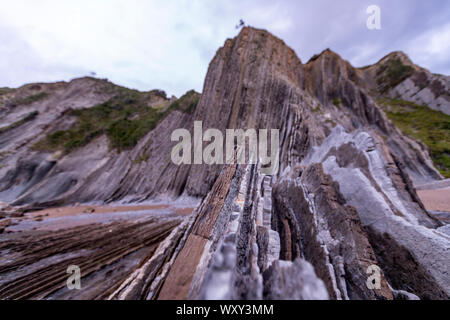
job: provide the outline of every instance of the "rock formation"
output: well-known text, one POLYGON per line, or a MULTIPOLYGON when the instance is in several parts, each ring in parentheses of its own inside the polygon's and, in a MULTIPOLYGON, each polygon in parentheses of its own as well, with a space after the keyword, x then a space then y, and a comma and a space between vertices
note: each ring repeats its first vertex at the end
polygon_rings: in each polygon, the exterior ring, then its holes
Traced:
MULTIPOLYGON (((416 66, 402 53, 392 53, 373 66, 357 69, 328 49, 304 64, 284 42, 263 30, 245 27, 236 38, 227 40, 211 61, 201 97, 191 92, 182 98, 169 100, 162 92, 154 91, 122 99, 123 90, 105 81, 87 78, 65 83, 29 85, 1 93, 0 159, 0 200, 26 211, 38 208, 95 201, 106 202, 122 201, 131 203, 168 196, 172 197, 187 196, 203 198, 192 215, 182 221, 174 220, 160 227, 165 240, 153 240, 154 232, 147 233, 150 244, 159 244, 142 264, 131 267, 126 278, 112 284, 107 291, 109 299, 414 299, 448 299, 450 295, 450 236, 442 231, 445 222, 427 212, 416 192, 415 185, 434 182, 443 178, 434 165, 426 145, 403 134, 388 118, 378 102, 379 98, 399 98, 450 114, 448 77, 433 74, 416 66), (173 129, 184 128, 192 132, 194 121, 203 121, 203 128, 230 129, 280 129, 280 160, 278 174, 265 177, 259 164, 207 165, 175 165, 169 160, 173 144, 169 139, 173 129), (149 127, 130 145, 116 147, 118 120, 82 141, 72 139, 70 128, 83 121, 83 109, 100 105, 111 114, 109 107, 118 95, 120 103, 131 104, 135 113, 126 114, 125 124, 141 129, 132 117, 147 117, 146 108, 158 109, 157 115, 151 114, 154 127, 149 127), (368 281, 374 266, 380 270, 378 287, 373 288, 368 281), (65 145, 56 144, 63 136, 65 145)), ((0 296, 14 298, 37 296, 10 292, 11 281, 0 292, 0 296)), ((59 297, 46 291, 41 297, 59 297)), ((0 275, 8 274, 9 269, 2 268, 0 275)))
POLYGON ((366 88, 372 93, 378 95, 385 95, 394 98, 400 97, 401 99, 411 101, 420 105, 426 105, 433 109, 441 111, 446 114, 450 114, 450 98, 449 94, 450 82, 450 77, 431 73, 425 69, 413 64, 411 60, 402 52, 393 52, 382 59, 377 63, 363 69, 363 77, 366 84, 366 88))

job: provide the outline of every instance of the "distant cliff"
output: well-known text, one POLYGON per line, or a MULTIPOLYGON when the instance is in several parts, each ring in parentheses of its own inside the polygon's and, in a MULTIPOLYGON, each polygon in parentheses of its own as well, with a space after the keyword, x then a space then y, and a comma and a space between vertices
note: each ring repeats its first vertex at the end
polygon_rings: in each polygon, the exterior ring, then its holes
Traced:
MULTIPOLYGON (((155 278, 132 278, 110 298, 210 298, 265 299, 280 298, 387 299, 412 297, 448 299, 450 295, 449 236, 438 230, 443 223, 427 213, 416 193, 414 185, 442 179, 450 171, 449 102, 449 77, 433 74, 415 65, 402 53, 390 54, 374 65, 358 69, 328 49, 304 64, 286 44, 266 31, 245 27, 236 38, 227 40, 211 61, 202 93, 189 92, 179 99, 168 99, 162 91, 139 92, 119 87, 103 80, 84 78, 65 83, 27 85, 18 89, 3 89, 0 93, 0 200, 16 205, 43 207, 93 201, 110 202, 120 200, 136 202, 164 195, 175 197, 186 195, 205 198, 196 212, 165 244, 166 268, 155 278), (194 121, 203 121, 203 127, 224 130, 231 128, 280 129, 280 169, 274 177, 264 177, 258 165, 175 165, 169 160, 173 145, 169 137, 174 129, 185 128, 192 132, 194 121), (368 289, 366 270, 372 265, 382 269, 380 289, 368 289), (215 272, 230 275, 222 283, 216 283, 215 272), (211 288, 221 285, 222 297, 213 296, 211 288)), ((139 271, 148 274, 148 265, 139 271)))

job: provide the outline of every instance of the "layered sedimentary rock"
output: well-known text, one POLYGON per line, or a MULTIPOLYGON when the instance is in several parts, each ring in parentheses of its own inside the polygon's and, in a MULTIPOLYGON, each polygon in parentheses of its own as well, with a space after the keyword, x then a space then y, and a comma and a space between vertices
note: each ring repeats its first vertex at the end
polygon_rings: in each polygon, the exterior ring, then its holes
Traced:
POLYGON ((157 256, 158 245, 183 221, 182 217, 168 217, 164 218, 148 216, 144 219, 128 219, 128 221, 119 220, 108 223, 96 223, 58 230, 29 230, 2 235, 0 246, 1 257, 0 262, 0 299, 107 299, 129 275, 130 271, 135 269, 152 257, 157 256), (70 266, 75 266, 81 269, 81 290, 69 290, 66 283, 70 275, 66 272, 70 266))
MULTIPOLYGON (((177 128, 181 128, 191 123, 192 116, 187 112, 177 109, 161 116, 156 129, 150 131, 137 142, 134 147, 122 149, 113 148, 109 136, 93 131, 94 137, 79 148, 71 148, 69 153, 62 144, 61 149, 48 150, 39 146, 43 141, 50 145, 56 134, 65 132, 83 120, 76 116, 76 111, 99 107, 121 97, 126 114, 127 103, 132 104, 134 97, 121 93, 123 89, 103 80, 85 78, 52 85, 42 84, 26 86, 5 94, 1 112, 6 114, 2 119, 3 128, 0 132, 0 155, 2 162, 0 169, 0 194, 2 201, 21 206, 26 205, 41 207, 92 201, 111 201, 128 197, 132 200, 144 200, 154 193, 173 193, 176 197, 182 193, 185 177, 182 168, 176 167, 170 160, 170 133, 177 128), (30 112, 35 116, 27 118, 30 112)), ((168 100, 161 92, 141 93, 140 103, 149 109, 168 108, 175 99, 168 100)), ((131 112, 124 121, 125 125, 136 116, 140 116, 131 112)), ((68 142, 75 144, 84 142, 74 137, 68 142)), ((108 112, 114 112, 114 105, 109 108, 108 112)), ((88 125, 95 126, 96 122, 88 125)), ((98 112, 104 112, 101 108, 98 112)))
MULTIPOLYGON (((401 54, 395 54, 370 67, 357 69, 328 49, 304 64, 284 42, 263 30, 244 28, 236 38, 227 40, 211 61, 200 100, 189 111, 169 108, 159 122, 132 147, 118 150, 110 149, 107 135, 100 135, 86 145, 63 155, 32 149, 30 145, 56 128, 52 122, 62 119, 58 126, 69 126, 74 119, 63 114, 65 92, 79 83, 59 84, 61 92, 24 106, 22 115, 10 105, 5 110, 8 128, 0 132, 0 145, 5 152, 6 165, 0 171, 0 197, 14 205, 41 206, 92 201, 140 201, 162 195, 178 196, 185 195, 203 198, 196 210, 173 230, 151 255, 108 292, 109 299, 413 299, 448 299, 450 295, 450 237, 442 231, 444 223, 426 211, 415 190, 415 185, 442 179, 429 156, 426 146, 402 134, 387 118, 375 99, 400 95, 405 99, 429 104, 433 108, 445 111, 448 92, 444 77, 433 75, 410 65, 401 54), (196 164, 177 166, 170 161, 172 146, 170 136, 174 129, 183 128, 193 132, 194 121, 202 121, 203 128, 228 129, 280 129, 279 169, 273 176, 264 176, 260 163, 217 165, 196 164), (433 98, 424 91, 402 90, 423 71, 428 79, 421 84, 434 92, 433 98), (61 112, 55 112, 50 121, 40 115, 53 104, 61 104, 61 112), (39 116, 17 124, 33 108, 39 109, 39 116), (371 270, 379 270, 378 287, 370 285, 371 270)), ((112 98, 105 90, 94 99, 89 92, 99 81, 84 79, 91 84, 75 95, 91 97, 88 104, 98 104, 112 98)), ((169 103, 167 98, 149 93, 149 105, 169 103)))
MULTIPOLYGON (((71 128, 79 120, 70 112, 106 103, 117 96, 117 89, 108 82, 87 78, 79 79, 66 83, 28 85, 2 94, 2 129, 0 133, 0 155, 2 162, 0 169, 0 195, 3 201, 20 205, 41 205, 95 201, 112 201, 121 199, 140 200, 151 198, 159 194, 203 196, 208 193, 222 166, 175 166, 170 160, 170 153, 174 144, 169 139, 171 132, 179 128, 193 129, 193 120, 203 121, 203 128, 230 129, 234 128, 281 129, 281 172, 286 166, 300 161, 310 147, 320 143, 337 123, 350 131, 363 126, 372 126, 383 135, 405 164, 405 169, 413 179, 425 183, 441 177, 431 163, 424 146, 400 134, 387 121, 384 115, 363 88, 371 86, 366 80, 368 72, 356 69, 336 54, 327 50, 304 66, 292 50, 281 41, 264 31, 246 28, 234 39, 228 40, 212 60, 199 104, 190 113, 172 110, 132 148, 117 150, 113 148, 105 135, 100 135, 82 147, 69 152, 40 150, 34 146, 46 136, 57 131, 71 128)), ((143 99, 148 106, 163 106, 170 101, 161 94, 151 92, 143 99)))

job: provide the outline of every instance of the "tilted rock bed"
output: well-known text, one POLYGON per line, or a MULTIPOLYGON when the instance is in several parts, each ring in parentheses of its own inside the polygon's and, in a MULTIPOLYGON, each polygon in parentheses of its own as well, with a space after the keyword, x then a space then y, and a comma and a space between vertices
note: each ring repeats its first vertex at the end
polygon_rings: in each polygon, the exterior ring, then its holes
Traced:
MULTIPOLYGON (((19 234, 2 234, 0 245, 2 251, 0 297, 13 298, 194 299, 448 299, 450 295, 450 242, 447 213, 428 213, 415 190, 416 185, 433 185, 444 178, 435 167, 425 144, 405 135, 389 119, 376 101, 397 96, 414 101, 448 113, 448 77, 435 75, 412 64, 404 54, 390 54, 372 67, 358 69, 328 49, 304 64, 284 42, 265 31, 246 27, 234 39, 228 39, 210 63, 200 100, 186 109, 169 108, 153 130, 140 134, 136 145, 117 150, 111 148, 108 136, 103 134, 68 152, 37 149, 33 146, 44 138, 73 126, 77 120, 71 111, 103 104, 114 99, 114 92, 105 89, 106 84, 94 79, 78 79, 68 83, 40 86, 35 93, 46 90, 49 94, 25 99, 32 87, 19 88, 2 97, 0 113, 6 120, 0 135, 0 199, 27 210, 96 201, 109 203, 120 200, 135 204, 160 196, 192 196, 203 200, 189 217, 133 223, 127 220, 111 223, 112 234, 106 225, 91 225, 53 232, 25 231, 19 234), (271 177, 262 175, 260 164, 234 165, 176 165, 169 160, 173 146, 168 139, 175 129, 183 128, 193 132, 194 121, 202 121, 204 128, 215 128, 223 132, 229 128, 280 129, 279 170, 271 177), (79 263, 88 271, 86 291, 66 292, 61 261, 79 263), (372 288, 367 281, 374 266, 380 269, 380 288, 372 288), (15 94, 14 104, 7 100, 15 94)), ((148 92, 151 102, 169 104, 169 99, 148 92)))

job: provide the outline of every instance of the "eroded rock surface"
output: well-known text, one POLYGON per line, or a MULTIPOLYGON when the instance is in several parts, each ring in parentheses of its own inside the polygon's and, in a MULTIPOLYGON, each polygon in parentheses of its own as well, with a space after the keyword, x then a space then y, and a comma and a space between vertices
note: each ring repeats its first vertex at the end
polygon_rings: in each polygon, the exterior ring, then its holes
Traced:
MULTIPOLYGON (((396 53, 367 68, 357 69, 328 49, 304 64, 284 42, 265 31, 246 27, 233 39, 228 39, 211 61, 200 100, 186 108, 167 107, 174 102, 158 92, 145 93, 147 106, 168 113, 131 148, 112 149, 107 134, 99 135, 87 144, 66 153, 37 150, 32 147, 42 136, 73 124, 77 119, 67 115, 67 110, 88 107, 111 100, 114 93, 105 89, 106 83, 93 79, 82 79, 67 83, 20 88, 1 97, 4 129, 0 129, 0 156, 4 164, 0 169, 0 200, 6 202, 0 230, 8 231, 12 212, 25 212, 31 208, 96 201, 107 202, 116 201, 137 202, 161 196, 191 196, 203 199, 192 215, 170 221, 139 225, 146 243, 145 250, 138 254, 139 263, 118 274, 104 293, 82 296, 115 299, 447 299, 450 295, 450 243, 445 220, 427 212, 415 189, 418 184, 432 185, 443 178, 435 168, 425 145, 402 134, 388 119, 376 102, 379 97, 400 97, 448 112, 448 79, 415 67, 403 54, 396 53), (172 131, 181 127, 193 132, 194 121, 203 121, 203 129, 280 129, 279 170, 272 176, 264 176, 260 163, 224 165, 175 165, 170 161, 172 131), (26 100, 29 90, 45 91, 50 94, 26 100), (371 281, 373 270, 380 270, 376 287, 371 281)), ((60 289, 61 281, 53 263, 45 269, 22 274, 19 268, 24 261, 32 262, 34 255, 20 243, 16 244, 19 257, 0 264, 0 272, 8 273, 9 281, 0 291, 0 296, 8 298, 77 298, 60 289), (41 272, 56 274, 46 290, 38 290, 41 272), (33 290, 14 290, 14 283, 34 282, 33 290)), ((50 237, 52 257, 71 253, 71 249, 60 244, 76 230, 66 229, 50 237)), ((131 237, 115 253, 104 252, 105 261, 123 261, 129 245, 134 253, 141 244, 131 237)), ((87 264, 89 270, 112 271, 95 259, 87 264)), ((102 228, 92 225, 83 232, 105 232, 102 228)), ((13 239, 0 242, 0 248, 11 248, 13 239)), ((29 232, 30 239, 50 236, 29 232)), ((98 280, 92 280, 89 287, 94 289, 98 280)), ((111 236, 111 242, 122 241, 111 236)), ((86 244, 88 250, 98 249, 86 244)), ((126 222, 120 228, 129 228, 126 222)))
POLYGON ((426 105, 435 110, 442 111, 443 113, 450 114, 450 97, 449 93, 450 87, 450 77, 438 74, 433 74, 427 70, 416 65, 402 52, 393 52, 380 60, 378 63, 363 69, 363 74, 369 89, 388 96, 392 98, 400 98, 421 105, 426 105))

